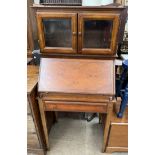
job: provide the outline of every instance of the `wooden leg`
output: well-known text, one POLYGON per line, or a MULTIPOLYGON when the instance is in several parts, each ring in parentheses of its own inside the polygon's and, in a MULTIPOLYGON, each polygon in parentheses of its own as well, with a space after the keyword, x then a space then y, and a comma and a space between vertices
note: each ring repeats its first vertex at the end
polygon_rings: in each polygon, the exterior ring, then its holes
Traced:
POLYGON ((38 97, 39 106, 41 117, 43 128, 45 136, 45 137, 47 148, 49 151, 49 146, 48 133, 47 125, 46 118, 45 114, 44 107, 42 100, 39 98, 38 97))
POLYGON ((113 103, 112 102, 108 104, 108 108, 106 117, 105 121, 106 119, 105 123, 104 130, 103 145, 103 150, 101 151, 105 152, 106 151, 106 147, 108 139, 108 135, 110 126, 110 120, 113 107, 113 103))

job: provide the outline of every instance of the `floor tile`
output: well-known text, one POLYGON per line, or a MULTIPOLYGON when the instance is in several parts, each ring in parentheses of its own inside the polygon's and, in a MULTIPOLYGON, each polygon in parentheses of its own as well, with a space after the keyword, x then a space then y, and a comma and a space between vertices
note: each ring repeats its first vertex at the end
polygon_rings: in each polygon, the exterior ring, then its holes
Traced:
POLYGON ((93 121, 89 122, 85 120, 81 120, 66 118, 62 118, 58 120, 58 122, 52 128, 49 137, 50 145, 50 149, 47 153, 47 155, 129 155, 126 153, 114 153, 112 154, 102 153, 102 145, 103 133, 103 129, 102 125, 98 123, 98 118, 93 119, 93 121))

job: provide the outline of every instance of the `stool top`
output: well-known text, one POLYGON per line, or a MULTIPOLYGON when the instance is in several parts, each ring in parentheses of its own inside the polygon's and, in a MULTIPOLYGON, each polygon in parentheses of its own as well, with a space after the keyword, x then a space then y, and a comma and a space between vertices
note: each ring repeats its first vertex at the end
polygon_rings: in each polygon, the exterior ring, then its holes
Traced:
POLYGON ((114 67, 115 65, 113 60, 101 60, 79 59, 72 59, 52 58, 42 58, 41 60, 39 77, 38 90, 40 92, 66 93, 85 94, 97 94, 110 95, 114 95, 115 93, 115 78, 114 67))

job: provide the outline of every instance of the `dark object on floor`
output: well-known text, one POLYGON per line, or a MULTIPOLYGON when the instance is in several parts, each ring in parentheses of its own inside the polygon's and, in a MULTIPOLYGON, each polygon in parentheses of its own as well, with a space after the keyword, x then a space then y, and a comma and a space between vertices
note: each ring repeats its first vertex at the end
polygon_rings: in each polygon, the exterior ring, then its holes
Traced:
POLYGON ((89 122, 91 121, 98 115, 96 113, 89 113, 86 119, 88 123, 89 122))

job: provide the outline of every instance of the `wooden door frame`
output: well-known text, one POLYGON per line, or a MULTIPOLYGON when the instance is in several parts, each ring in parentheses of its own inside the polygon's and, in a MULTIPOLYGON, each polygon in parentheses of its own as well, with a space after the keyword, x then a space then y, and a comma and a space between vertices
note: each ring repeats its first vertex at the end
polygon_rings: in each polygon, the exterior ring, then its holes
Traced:
POLYGON ((77 51, 77 13, 66 13, 50 12, 37 12, 36 15, 37 19, 38 33, 40 48, 42 53, 76 53, 77 51), (60 19, 58 18, 63 19, 71 19, 72 37, 72 46, 71 48, 65 47, 46 47, 45 42, 44 32, 43 28, 44 30, 42 19, 44 18, 49 18, 60 19))
POLYGON ((119 14, 109 13, 79 13, 78 16, 78 53, 85 54, 99 54, 114 55, 116 53, 117 43, 117 38, 119 26, 119 14), (84 28, 84 19, 97 20, 113 20, 113 26, 111 40, 111 44, 109 49, 90 48, 83 48, 83 44, 84 28))
POLYGON ((32 53, 34 49, 34 39, 32 25, 32 18, 31 20, 32 12, 31 8, 32 4, 32 1, 31 0, 27 0, 27 56, 28 58, 32 58, 32 53))

